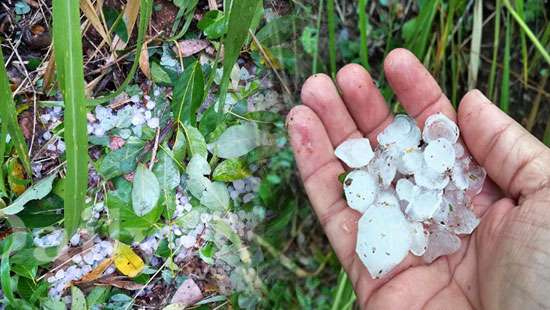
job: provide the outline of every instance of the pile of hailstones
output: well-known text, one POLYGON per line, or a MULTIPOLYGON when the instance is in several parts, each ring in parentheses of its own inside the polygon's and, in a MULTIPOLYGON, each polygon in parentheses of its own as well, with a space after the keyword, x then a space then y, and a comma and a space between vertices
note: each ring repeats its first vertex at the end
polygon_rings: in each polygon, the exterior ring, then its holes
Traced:
POLYGON ((405 115, 397 115, 394 120, 377 138, 379 146, 374 152, 367 138, 351 139, 344 142, 335 150, 336 156, 352 169, 344 179, 344 190, 347 202, 350 207, 362 213, 358 226, 357 253, 373 278, 379 278, 388 273, 406 257, 409 251, 414 255, 423 257, 426 262, 430 263, 438 257, 456 252, 460 247, 461 242, 458 235, 470 235, 480 222, 471 209, 471 199, 481 191, 486 175, 485 170, 473 161, 459 141, 459 129, 455 123, 439 112, 427 118, 422 134, 413 119, 405 115))

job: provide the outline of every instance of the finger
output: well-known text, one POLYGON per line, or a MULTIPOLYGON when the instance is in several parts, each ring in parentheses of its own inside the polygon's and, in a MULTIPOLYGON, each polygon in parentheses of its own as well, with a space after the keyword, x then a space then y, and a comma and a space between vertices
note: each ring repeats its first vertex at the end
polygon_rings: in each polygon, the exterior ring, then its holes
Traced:
POLYGON ((290 140, 304 186, 313 207, 334 250, 344 266, 349 265, 355 252, 356 227, 360 214, 347 206, 343 197, 342 185, 338 180, 338 176, 344 172, 344 168, 334 155, 333 149, 327 133, 319 117, 309 107, 301 105, 293 108, 286 119, 290 136, 290 140))
POLYGON ((348 138, 357 137, 362 137, 341 98, 331 78, 324 74, 317 74, 308 78, 302 88, 301 97, 302 103, 309 107, 318 115, 327 131, 328 135, 333 146, 337 146, 348 138))
POLYGON ((392 120, 392 115, 380 92, 368 72, 361 66, 357 64, 349 64, 340 69, 336 77, 337 84, 341 92, 345 103, 357 126, 364 135, 368 137, 372 144, 376 142, 376 137, 392 120))
POLYGON ((456 121, 456 114, 450 102, 444 94, 435 80, 428 71, 416 57, 409 50, 398 48, 389 53, 384 62, 384 68, 387 80, 395 93, 399 101, 411 117, 415 118, 419 127, 422 128, 427 117, 435 113, 439 112, 443 113, 451 119, 456 121))
POLYGON ((472 90, 465 95, 459 106, 458 121, 465 143, 474 157, 487 171, 492 180, 509 195, 516 197, 524 196, 534 192, 549 184, 550 176, 550 150, 539 141, 520 125, 494 105, 478 90, 472 90))

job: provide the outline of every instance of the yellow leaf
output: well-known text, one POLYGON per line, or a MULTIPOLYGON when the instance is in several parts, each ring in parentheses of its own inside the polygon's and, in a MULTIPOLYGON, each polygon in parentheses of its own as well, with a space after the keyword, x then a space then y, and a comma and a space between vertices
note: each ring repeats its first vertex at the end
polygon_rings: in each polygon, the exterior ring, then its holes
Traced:
POLYGON ((113 260, 112 258, 106 258, 95 268, 87 274, 81 278, 78 282, 80 283, 84 283, 93 281, 101 277, 104 271, 112 264, 113 260))
POLYGON ((6 162, 8 173, 7 180, 8 178, 8 184, 11 190, 18 196, 22 194, 26 189, 26 185, 28 184, 28 180, 26 180, 24 172, 23 167, 20 163, 16 158, 11 158, 6 162))
POLYGON ((131 247, 121 242, 117 242, 116 253, 115 251, 114 261, 116 268, 123 274, 131 278, 136 276, 142 271, 144 267, 144 263, 142 259, 133 251, 131 247))

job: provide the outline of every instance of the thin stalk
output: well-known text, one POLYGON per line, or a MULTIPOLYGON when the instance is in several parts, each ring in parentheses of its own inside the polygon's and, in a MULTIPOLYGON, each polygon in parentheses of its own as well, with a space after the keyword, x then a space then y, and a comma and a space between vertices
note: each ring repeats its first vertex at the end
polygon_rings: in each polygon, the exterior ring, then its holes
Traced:
POLYGON ((523 20, 513 8, 508 0, 503 0, 505 5, 509 12, 516 21, 520 27, 522 31, 526 34, 547 63, 550 64, 550 54, 544 47, 533 33, 526 24, 523 20))
POLYGON ((359 0, 358 9, 359 20, 360 40, 360 56, 361 64, 367 69, 369 68, 368 57, 368 40, 367 25, 368 21, 366 12, 367 0, 359 0))
POLYGON ((323 11, 323 6, 324 8, 323 1, 325 0, 320 0, 319 3, 319 10, 317 18, 316 30, 317 36, 317 40, 314 53, 313 54, 312 70, 312 74, 314 74, 318 72, 318 64, 319 44, 319 40, 321 24, 322 17, 323 11))
POLYGON ((500 107, 504 112, 508 113, 509 109, 509 97, 510 75, 510 43, 512 34, 512 26, 510 22, 510 14, 508 14, 506 20, 506 25, 505 46, 503 64, 502 83, 501 87, 500 100, 500 107))
POLYGON ((336 24, 336 20, 335 22, 336 17, 334 9, 334 0, 327 0, 327 12, 328 28, 329 50, 329 57, 330 69, 331 75, 334 80, 336 73, 336 43, 335 38, 336 24))
MULTIPOLYGON (((526 41, 525 34, 524 32, 520 32, 520 36, 521 52, 522 56, 523 76, 523 82, 525 86, 528 82, 528 54, 526 41)), ((525 19, 524 14, 524 1, 522 0, 515 0, 515 3, 519 17, 523 20, 525 19)))
POLYGON ((495 102, 495 96, 493 92, 494 90, 495 81, 497 64, 498 60, 497 61, 499 47, 500 33, 500 27, 501 5, 501 0, 496 0, 495 17, 495 21, 493 45, 493 52, 490 72, 489 77, 488 94, 491 99, 495 102))

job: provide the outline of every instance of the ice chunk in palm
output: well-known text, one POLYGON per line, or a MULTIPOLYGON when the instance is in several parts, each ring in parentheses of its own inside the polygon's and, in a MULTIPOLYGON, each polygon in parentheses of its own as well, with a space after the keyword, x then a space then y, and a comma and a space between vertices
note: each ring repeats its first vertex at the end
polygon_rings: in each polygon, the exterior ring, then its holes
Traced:
POLYGON ((415 173, 414 176, 415 183, 420 186, 424 187, 428 189, 442 189, 446 187, 449 182, 449 178, 446 174, 435 171, 429 167, 425 161, 424 162, 422 168, 415 173))
POLYGON ((367 210, 360 219, 358 223, 358 233, 356 251, 359 257, 368 270, 372 278, 380 278, 387 274, 405 258, 411 246, 411 234, 409 229, 409 225, 403 214, 398 208, 373 206, 367 210))
POLYGON ((411 147, 415 147, 419 146, 421 133, 414 120, 410 117, 406 115, 401 114, 396 116, 391 124, 387 127, 378 135, 377 139, 380 145, 387 148, 392 147, 396 147, 400 150, 404 150, 411 147))
POLYGON ((423 258, 426 262, 431 263, 436 259, 441 256, 448 255, 456 252, 460 247, 461 242, 459 238, 454 234, 442 226, 433 224, 429 230, 428 243, 426 251, 423 256, 423 258))
POLYGON ((486 176, 486 170, 473 161, 471 161, 467 169, 468 188, 467 191, 470 196, 474 196, 480 193, 482 189, 486 176))
POLYGON ((442 173, 447 170, 452 168, 455 162, 455 151, 453 146, 448 140, 440 138, 429 142, 424 151, 424 159, 428 167, 437 172, 442 173))
POLYGON ((459 135, 459 130, 457 125, 445 115, 441 113, 437 113, 430 116, 426 119, 424 129, 422 135, 423 140, 429 143, 432 141, 442 138, 447 140, 452 143, 456 143, 458 139, 459 135))
POLYGON ((441 204, 442 200, 442 192, 437 190, 420 190, 413 199, 408 205, 405 212, 412 220, 419 221, 425 221, 431 219, 434 214, 439 208, 441 204))
POLYGON ((418 190, 418 187, 413 184, 412 182, 407 179, 403 178, 404 179, 399 179, 396 184, 396 192, 400 200, 403 200, 408 202, 412 202, 417 194, 418 190))
POLYGON ((393 162, 393 157, 389 152, 385 151, 377 151, 377 155, 370 163, 367 167, 367 170, 372 174, 378 176, 381 183, 384 187, 388 187, 393 180, 396 174, 396 168, 393 162))
POLYGON ((386 190, 379 193, 376 201, 375 205, 381 207, 390 207, 399 208, 399 202, 393 190, 386 190))
POLYGON ((359 168, 367 165, 372 158, 374 157, 374 153, 371 147, 369 140, 366 138, 358 138, 356 139, 351 139, 347 140, 338 146, 335 151, 335 155, 351 168, 359 168))
POLYGON ((479 220, 471 209, 465 206, 459 205, 449 209, 450 211, 448 216, 447 225, 450 230, 456 234, 471 234, 478 225, 479 224, 479 220))
POLYGON ((375 177, 363 170, 356 170, 349 173, 344 180, 344 192, 349 206, 354 209, 360 212, 364 212, 374 201, 379 190, 375 177))
POLYGON ((423 224, 419 222, 410 222, 409 227, 411 235, 411 244, 410 249, 411 253, 417 256, 421 256, 425 253, 427 246, 428 239, 428 235, 424 228, 423 224))
POLYGON ((403 174, 410 175, 415 173, 421 169, 424 159, 423 153, 417 148, 409 148, 403 152, 402 156, 397 160, 397 171, 403 174))

